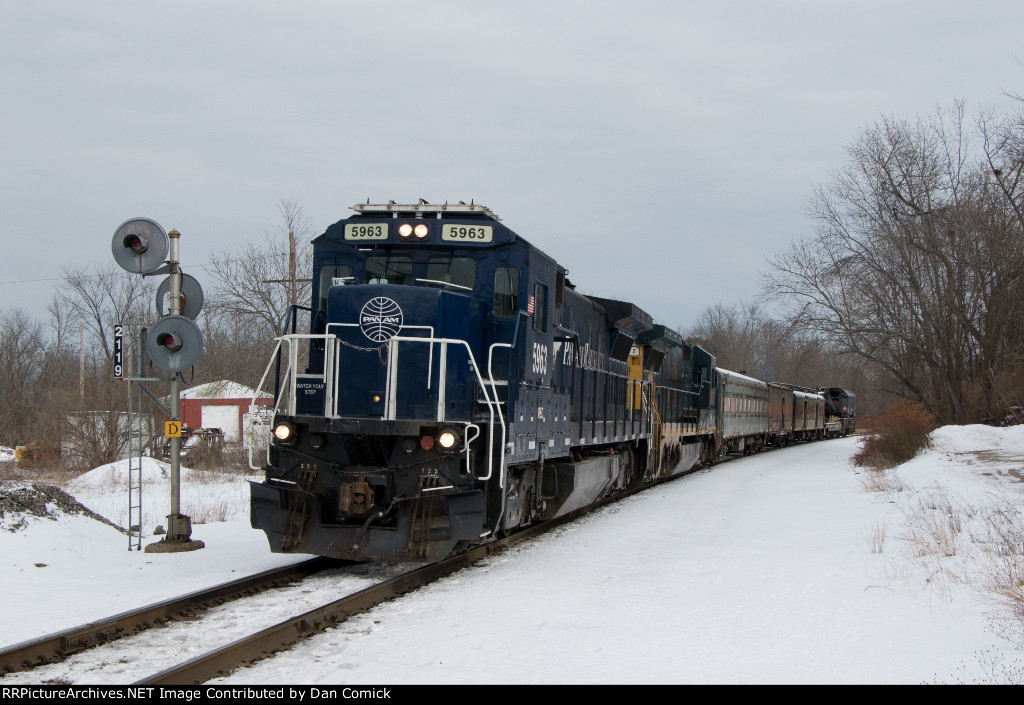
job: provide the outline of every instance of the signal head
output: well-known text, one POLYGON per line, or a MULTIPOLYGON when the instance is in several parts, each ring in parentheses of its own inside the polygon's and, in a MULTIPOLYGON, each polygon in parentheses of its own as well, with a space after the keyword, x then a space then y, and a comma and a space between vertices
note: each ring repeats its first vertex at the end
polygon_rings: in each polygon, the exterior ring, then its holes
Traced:
POLYGON ((117 264, 127 271, 138 274, 147 274, 159 268, 166 259, 169 248, 168 235, 160 225, 148 218, 135 218, 125 222, 115 230, 111 245, 112 253, 117 264))
MULTIPOLYGON (((195 320, 200 312, 204 302, 204 294, 201 286, 195 278, 182 272, 181 277, 181 292, 183 300, 181 314, 191 319, 195 320)), ((162 316, 169 314, 168 298, 171 284, 169 276, 158 287, 156 298, 156 307, 158 314, 162 316)))
POLYGON ((148 337, 147 346, 152 362, 162 369, 172 372, 180 372, 189 368, 196 362, 202 350, 203 344, 201 331, 193 321, 185 316, 175 315, 159 319, 151 328, 148 337))

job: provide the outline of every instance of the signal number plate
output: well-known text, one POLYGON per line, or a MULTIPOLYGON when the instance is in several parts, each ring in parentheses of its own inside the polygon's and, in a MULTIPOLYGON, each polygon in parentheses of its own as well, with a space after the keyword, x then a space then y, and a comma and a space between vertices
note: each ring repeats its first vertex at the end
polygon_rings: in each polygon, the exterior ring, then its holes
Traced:
POLYGON ((473 226, 453 224, 444 224, 442 230, 442 241, 488 243, 493 241, 493 226, 473 226))
POLYGON ((356 240, 360 241, 375 240, 386 240, 388 237, 388 224, 346 224, 344 236, 345 240, 356 240))

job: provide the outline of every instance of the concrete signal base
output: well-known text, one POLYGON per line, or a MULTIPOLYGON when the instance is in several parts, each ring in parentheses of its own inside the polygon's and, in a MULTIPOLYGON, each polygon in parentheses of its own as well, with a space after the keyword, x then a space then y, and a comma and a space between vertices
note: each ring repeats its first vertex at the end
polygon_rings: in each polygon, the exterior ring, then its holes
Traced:
POLYGON ((164 539, 160 541, 146 545, 144 551, 147 553, 164 553, 181 552, 197 550, 205 547, 205 542, 197 540, 179 540, 177 541, 164 539))
POLYGON ((165 537, 156 543, 148 544, 144 549, 146 553, 166 553, 192 551, 205 547, 205 542, 191 539, 191 522, 189 516, 178 514, 171 514, 167 516, 168 522, 168 531, 165 537))

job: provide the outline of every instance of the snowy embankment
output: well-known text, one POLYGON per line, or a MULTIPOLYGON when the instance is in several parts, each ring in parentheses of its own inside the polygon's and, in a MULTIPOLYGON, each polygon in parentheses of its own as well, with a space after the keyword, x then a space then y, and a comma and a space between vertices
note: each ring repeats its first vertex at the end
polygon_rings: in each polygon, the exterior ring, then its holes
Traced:
MULTIPOLYGON (((1024 427, 1001 429, 975 426, 936 430, 932 448, 898 469, 879 474, 851 466, 856 438, 810 444, 732 461, 647 491, 348 622, 285 653, 235 673, 228 680, 239 683, 307 682, 312 683, 847 683, 1016 682, 1022 678, 1022 621, 1006 603, 999 576, 1014 574, 1023 546, 1010 546, 1021 527, 1024 427)), ((0 644, 8 644, 297 559, 269 553, 263 534, 249 530, 242 477, 212 473, 183 482, 182 501, 211 517, 192 531, 208 547, 190 554, 128 553, 126 537, 115 529, 79 515, 56 514, 56 520, 29 516, 18 531, 0 531, 0 576, 8 599, 0 607, 0 644)), ((84 505, 109 517, 127 515, 127 491, 109 465, 74 481, 68 489, 84 505)), ((150 523, 166 514, 166 483, 158 467, 144 496, 150 523)))

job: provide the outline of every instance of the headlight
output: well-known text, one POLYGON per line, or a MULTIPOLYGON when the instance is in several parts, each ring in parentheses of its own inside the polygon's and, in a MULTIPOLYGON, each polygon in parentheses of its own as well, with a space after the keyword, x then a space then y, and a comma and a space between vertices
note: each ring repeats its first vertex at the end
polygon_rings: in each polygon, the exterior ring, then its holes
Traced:
POLYGON ((280 443, 287 444, 295 443, 295 429, 293 425, 287 422, 283 422, 276 425, 273 432, 274 436, 280 443))
POLYGON ((438 438, 438 442, 443 448, 448 449, 452 448, 455 444, 457 439, 455 434, 450 431, 443 431, 438 438))
POLYGON ((408 223, 404 223, 400 225, 398 230, 401 237, 406 238, 410 237, 413 231, 412 225, 408 223))
POLYGON ((428 234, 428 227, 422 223, 415 226, 415 233, 418 238, 425 238, 428 234))

